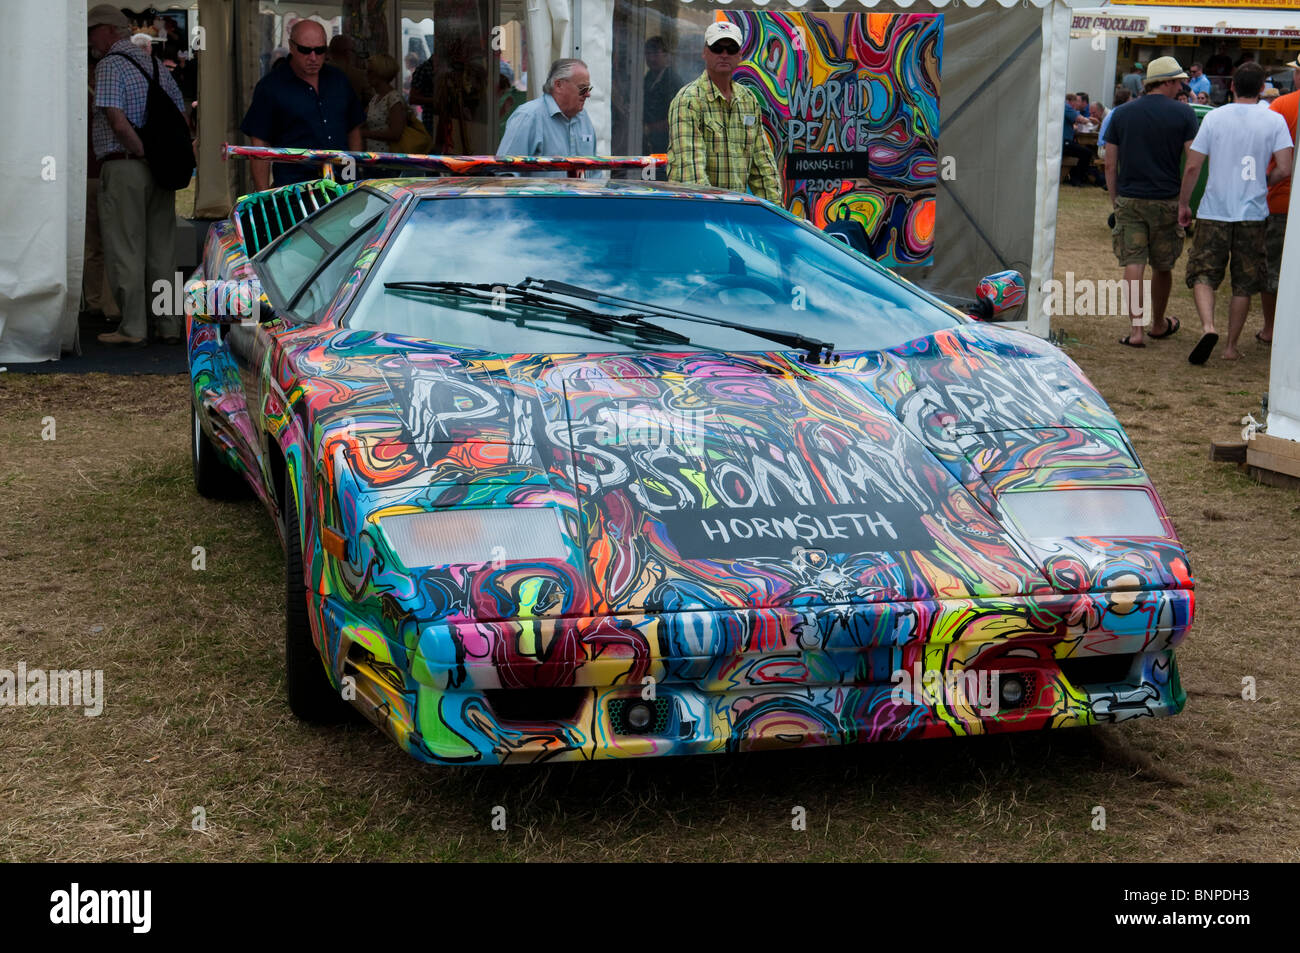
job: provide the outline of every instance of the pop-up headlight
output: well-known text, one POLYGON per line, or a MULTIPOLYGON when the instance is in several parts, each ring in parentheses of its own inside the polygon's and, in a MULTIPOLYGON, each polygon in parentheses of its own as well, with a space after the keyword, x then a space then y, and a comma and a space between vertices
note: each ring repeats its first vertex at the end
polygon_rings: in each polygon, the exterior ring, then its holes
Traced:
POLYGON ((1028 539, 1047 539, 1069 537, 1148 537, 1171 538, 1150 495, 1141 488, 1107 488, 1055 489, 1004 493, 999 499, 1000 504, 1028 539))
POLYGON ((407 568, 418 568, 433 566, 520 562, 548 559, 565 559, 568 555, 556 510, 552 507, 516 507, 512 508, 451 509, 396 514, 380 517, 379 524, 392 549, 407 568))

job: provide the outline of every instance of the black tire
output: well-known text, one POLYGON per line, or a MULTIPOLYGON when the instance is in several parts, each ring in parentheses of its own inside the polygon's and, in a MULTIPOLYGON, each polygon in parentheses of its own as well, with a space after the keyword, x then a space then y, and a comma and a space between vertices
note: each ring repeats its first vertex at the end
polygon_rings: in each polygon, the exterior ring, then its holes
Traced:
POLYGON ((220 453, 214 446, 200 424, 198 407, 192 403, 191 422, 191 447, 194 484, 198 493, 207 499, 220 500, 232 500, 246 498, 250 493, 243 477, 228 466, 220 453))
POLYGON ((287 474, 282 498, 285 526, 285 587, 286 593, 285 634, 286 691, 289 705, 294 715, 305 721, 323 724, 337 724, 350 718, 351 706, 336 692, 327 675, 322 657, 313 640, 307 608, 307 596, 301 551, 299 521, 287 474))

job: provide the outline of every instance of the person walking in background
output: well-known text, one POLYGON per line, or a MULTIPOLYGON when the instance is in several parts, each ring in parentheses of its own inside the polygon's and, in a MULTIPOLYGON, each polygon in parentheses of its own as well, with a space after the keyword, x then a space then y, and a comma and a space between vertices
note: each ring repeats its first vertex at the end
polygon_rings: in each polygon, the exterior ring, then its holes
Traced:
MULTIPOLYGON (((1287 178, 1270 185, 1267 197, 1269 215, 1266 223, 1265 236, 1266 275, 1264 288, 1261 292, 1261 303, 1263 314, 1263 329, 1254 336, 1261 343, 1267 345, 1272 342, 1278 290, 1292 180, 1287 178)), ((1293 70, 1293 92, 1277 97, 1271 104, 1271 110, 1281 116, 1290 134, 1294 150, 1298 114, 1300 110, 1300 56, 1285 65, 1293 70)))
MULTIPOLYGON (((273 69, 258 82, 240 128, 254 146, 360 151, 365 112, 346 75, 339 69, 324 63, 327 50, 324 28, 313 20, 300 20, 291 30, 288 68, 273 69)), ((278 186, 319 178, 321 168, 311 163, 280 163, 274 167, 274 184, 278 186)), ((255 190, 270 188, 272 162, 254 159, 250 164, 255 190)))
POLYGON ((396 61, 386 54, 375 54, 367 60, 367 85, 373 92, 367 104, 363 143, 365 151, 376 152, 393 152, 392 144, 401 138, 407 123, 407 107, 399 91, 393 85, 398 69, 396 61))
POLYGON ((760 106, 757 94, 732 79, 744 42, 739 26, 726 20, 713 22, 705 31, 703 56, 706 70, 674 96, 669 108, 668 180, 685 184, 707 185, 738 192, 746 191, 778 204, 782 197, 773 153, 762 127, 760 106))
POLYGON ((1187 262, 1186 281, 1193 295, 1204 332, 1188 359, 1193 364, 1205 364, 1218 340, 1214 322, 1215 294, 1231 261, 1232 295, 1229 308, 1228 340, 1223 359, 1238 359, 1237 345, 1252 295, 1265 289, 1265 237, 1268 214, 1267 186, 1290 178, 1293 148, 1291 135, 1280 113, 1257 106, 1265 75, 1259 65, 1248 61, 1233 74, 1234 102, 1219 107, 1205 116, 1190 148, 1179 198, 1178 219, 1185 228, 1194 221, 1189 202, 1206 159, 1210 162, 1206 186, 1197 212, 1194 245, 1187 262))
MULTIPOLYGON (((568 58, 554 61, 544 84, 542 97, 518 106, 508 119, 496 155, 501 156, 591 156, 596 154, 596 138, 593 123, 583 107, 592 90, 588 68, 582 60, 568 58)), ((543 171, 523 174, 535 176, 550 176, 558 173, 543 171)))
POLYGON ((1123 76, 1121 82, 1129 91, 1134 98, 1142 96, 1144 91, 1144 81, 1143 77, 1144 69, 1143 64, 1135 61, 1130 72, 1123 76))
MULTIPOLYGON (((116 331, 97 335, 101 343, 117 346, 146 345, 149 332, 149 303, 155 281, 172 279, 174 268, 175 192, 159 188, 145 159, 145 149, 137 131, 144 125, 149 89, 156 69, 158 85, 184 116, 182 93, 168 71, 129 40, 130 26, 125 16, 112 4, 100 4, 88 12, 88 43, 101 56, 96 67, 92 124, 92 145, 100 167, 99 216, 105 269, 122 320, 116 331)), ((162 314, 158 316, 158 334, 166 344, 180 343, 180 315, 162 314)))
POLYGON ((1204 74, 1201 63, 1193 62, 1189 68, 1189 75, 1188 85, 1193 96, 1202 93, 1206 93, 1207 97, 1211 89, 1211 85, 1210 81, 1204 74))
POLYGON ((1181 328, 1178 318, 1165 315, 1172 286, 1172 270, 1183 249, 1184 233, 1178 222, 1179 166, 1198 129, 1192 107, 1174 101, 1186 75, 1172 56, 1153 59, 1147 71, 1145 94, 1112 111, 1106 131, 1106 182, 1114 210, 1113 249, 1124 276, 1131 322, 1130 332, 1118 342, 1128 347, 1145 347, 1145 336, 1157 339, 1170 337, 1181 328), (1139 291, 1148 262, 1151 267, 1151 301, 1144 301, 1139 291), (1144 311, 1150 309, 1151 321, 1149 332, 1144 332, 1144 311))

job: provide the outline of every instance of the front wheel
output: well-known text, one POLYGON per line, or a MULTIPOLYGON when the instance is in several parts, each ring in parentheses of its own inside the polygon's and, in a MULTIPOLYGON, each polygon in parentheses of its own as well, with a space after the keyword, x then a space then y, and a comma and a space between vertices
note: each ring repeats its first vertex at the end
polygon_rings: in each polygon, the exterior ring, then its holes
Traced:
POLYGON ((300 529, 296 505, 287 474, 282 503, 285 516, 285 638, 286 692, 290 708, 298 718, 314 723, 338 723, 350 717, 350 707, 335 690, 326 673, 322 657, 313 640, 307 608, 307 598, 300 539, 300 529))
POLYGON ((247 485, 241 475, 229 467, 202 427, 197 405, 192 404, 191 421, 191 442, 193 478, 196 491, 205 498, 216 500, 232 500, 247 496, 247 485))

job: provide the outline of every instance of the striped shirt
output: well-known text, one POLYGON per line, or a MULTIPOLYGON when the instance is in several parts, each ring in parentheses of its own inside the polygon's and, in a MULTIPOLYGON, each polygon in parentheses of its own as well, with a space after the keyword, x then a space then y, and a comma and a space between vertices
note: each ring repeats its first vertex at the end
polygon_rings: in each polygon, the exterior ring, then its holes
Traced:
POLYGON ((680 90, 669 106, 668 180, 685 184, 710 185, 737 192, 747 191, 778 204, 782 198, 774 157, 762 127, 761 112, 757 95, 743 84, 732 81, 732 101, 727 100, 713 83, 705 70, 700 77, 680 90))
MULTIPOLYGON (((105 112, 108 107, 121 109, 129 123, 137 129, 144 125, 150 81, 137 69, 121 57, 105 55, 99 62, 95 70, 94 109, 92 120, 92 144, 96 158, 101 158, 107 154, 126 151, 125 146, 116 139, 105 112)), ((128 40, 122 39, 113 45, 108 53, 122 53, 131 58, 152 76, 155 59, 142 51, 128 40)), ((158 64, 158 80, 162 88, 184 115, 183 99, 178 86, 168 69, 158 64)))

